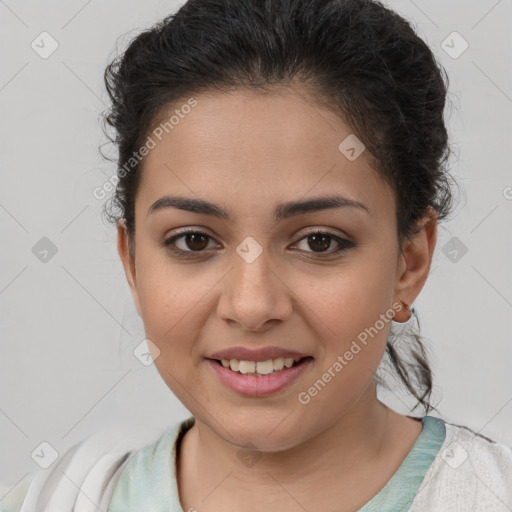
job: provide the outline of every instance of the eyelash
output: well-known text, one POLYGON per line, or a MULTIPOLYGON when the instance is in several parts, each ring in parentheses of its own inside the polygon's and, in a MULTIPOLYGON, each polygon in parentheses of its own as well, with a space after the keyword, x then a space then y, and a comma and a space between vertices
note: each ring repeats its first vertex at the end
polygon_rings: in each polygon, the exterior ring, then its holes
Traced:
MULTIPOLYGON (((349 241, 331 233, 319 230, 314 230, 314 231, 307 233, 298 240, 295 244, 297 244, 303 240, 316 235, 326 236, 331 239, 339 243, 341 245, 336 250, 329 252, 322 252, 306 251, 320 256, 320 258, 333 256, 343 252, 355 246, 353 242, 349 241)), ((171 249, 171 246, 178 240, 192 234, 203 235, 212 240, 212 238, 208 234, 198 230, 186 230, 172 236, 164 241, 163 244, 170 252, 181 257, 188 258, 186 257, 193 258, 200 257, 207 250, 197 251, 187 251, 171 249)))

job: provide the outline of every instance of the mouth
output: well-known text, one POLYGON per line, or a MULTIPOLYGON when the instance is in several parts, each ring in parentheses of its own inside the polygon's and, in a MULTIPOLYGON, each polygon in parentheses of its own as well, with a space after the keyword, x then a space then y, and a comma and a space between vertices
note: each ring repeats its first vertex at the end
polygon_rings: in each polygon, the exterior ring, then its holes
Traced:
POLYGON ((313 364, 314 358, 310 356, 295 358, 279 358, 262 361, 250 361, 231 359, 232 360, 205 358, 207 363, 221 383, 231 390, 241 395, 253 397, 262 397, 276 394, 296 381, 313 364))
POLYGON ((310 356, 305 357, 287 358, 280 357, 263 361, 255 361, 232 359, 209 359, 218 365, 235 373, 246 375, 253 375, 257 377, 263 377, 280 373, 286 370, 297 366, 306 359, 314 359, 310 356))

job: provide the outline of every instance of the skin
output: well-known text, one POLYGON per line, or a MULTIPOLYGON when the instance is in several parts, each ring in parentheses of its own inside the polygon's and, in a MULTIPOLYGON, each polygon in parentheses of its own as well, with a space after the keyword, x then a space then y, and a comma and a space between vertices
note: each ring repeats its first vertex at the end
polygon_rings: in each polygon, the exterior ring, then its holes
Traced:
MULTIPOLYGON (((183 439, 176 472, 182 509, 204 511, 309 510, 352 511, 364 505, 385 485, 403 461, 421 432, 421 422, 394 412, 377 399, 373 376, 383 356, 390 328, 389 322, 307 406, 298 402, 298 393, 308 390, 365 329, 371 326, 400 299, 410 305, 420 293, 428 275, 437 236, 437 219, 433 211, 422 219, 419 233, 399 251, 397 245, 394 191, 373 171, 368 150, 351 162, 337 148, 352 131, 335 113, 313 101, 304 91, 288 87, 268 93, 245 91, 197 95, 198 104, 147 156, 136 201, 135 261, 128 250, 129 239, 122 221, 118 226, 118 249, 137 310, 143 321, 146 335, 161 352, 153 351, 160 376, 197 420, 183 439), (314 362, 292 385, 270 397, 244 397, 225 387, 207 364, 204 356, 237 344, 251 347, 280 346, 313 355, 314 362), (275 223, 271 215, 276 204, 336 193, 363 202, 370 212, 348 207, 310 212, 275 223), (150 205, 165 194, 205 199, 225 208, 231 215, 230 221, 168 207, 148 215, 150 205), (203 251, 196 259, 176 257, 162 242, 184 227, 196 228, 209 236, 202 245, 181 237, 177 246, 190 254, 199 246, 203 251), (305 235, 316 228, 352 241, 356 245, 329 257, 305 235), (235 250, 248 235, 260 243, 263 253, 249 264, 235 250), (248 442, 261 454, 256 464, 248 466, 236 456, 248 442)), ((332 237, 326 241, 327 254, 340 247, 332 237)), ((410 314, 404 308, 393 320, 403 323, 410 314)))

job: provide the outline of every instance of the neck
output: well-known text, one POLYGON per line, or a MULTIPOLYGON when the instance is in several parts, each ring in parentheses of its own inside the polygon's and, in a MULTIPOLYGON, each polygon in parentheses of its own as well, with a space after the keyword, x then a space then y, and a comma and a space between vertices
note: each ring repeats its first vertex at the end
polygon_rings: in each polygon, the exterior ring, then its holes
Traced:
MULTIPOLYGON (((183 505, 205 510, 229 509, 242 506, 248 511, 247 504, 253 503, 261 508, 262 495, 271 503, 289 500, 291 496, 311 497, 316 493, 320 496, 332 493, 333 486, 344 500, 352 492, 355 504, 360 499, 362 505, 384 485, 397 468, 403 457, 392 459, 393 467, 388 467, 391 441, 396 439, 397 417, 405 419, 377 400, 375 386, 371 385, 353 408, 342 416, 330 427, 297 446, 282 451, 256 453, 255 463, 249 464, 240 456, 241 448, 228 443, 202 422, 198 420, 183 438, 181 453, 178 463, 178 484, 183 505), (362 487, 372 485, 369 476, 377 471, 383 477, 374 479, 375 488, 368 488, 368 495, 362 497, 362 487), (209 502, 218 504, 210 509, 203 506, 209 502)), ((408 450, 412 445, 415 438, 407 446, 408 450)))

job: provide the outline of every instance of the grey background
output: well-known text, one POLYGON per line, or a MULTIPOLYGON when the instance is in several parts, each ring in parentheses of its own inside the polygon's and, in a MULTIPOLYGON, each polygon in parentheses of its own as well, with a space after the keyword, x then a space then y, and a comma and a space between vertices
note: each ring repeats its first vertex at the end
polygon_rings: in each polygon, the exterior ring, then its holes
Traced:
MULTIPOLYGON (((0 287, 2 353, 0 360, 0 480, 13 483, 37 467, 30 454, 44 440, 61 453, 83 438, 102 429, 132 426, 163 428, 190 415, 159 377, 153 365, 145 366, 132 353, 145 337, 142 323, 135 311, 116 248, 115 228, 101 220, 102 202, 94 198, 93 189, 104 184, 116 170, 99 156, 98 147, 104 140, 98 119, 106 98, 101 75, 118 42, 121 48, 135 34, 176 9, 179 3, 159 1, 0 1, 0 45, 1 171, 0 220, 2 241, 0 287), (48 59, 41 58, 30 45, 46 30, 60 45, 48 59), (46 236, 58 250, 43 263, 34 253, 46 236)), ((416 304, 425 338, 430 341, 438 407, 443 417, 512 446, 512 378, 510 369, 512 320, 512 176, 509 141, 512 131, 512 73, 510 64, 512 1, 396 0, 388 4, 411 21, 450 73, 450 103, 447 113, 454 152, 451 169, 463 189, 454 220, 441 227, 431 275, 416 304), (441 45, 449 44, 455 53, 461 50, 461 39, 447 37, 456 30, 470 45, 457 59, 448 55, 441 45)), ((403 413, 408 413, 406 398, 395 391, 382 394, 383 399, 403 413)))

